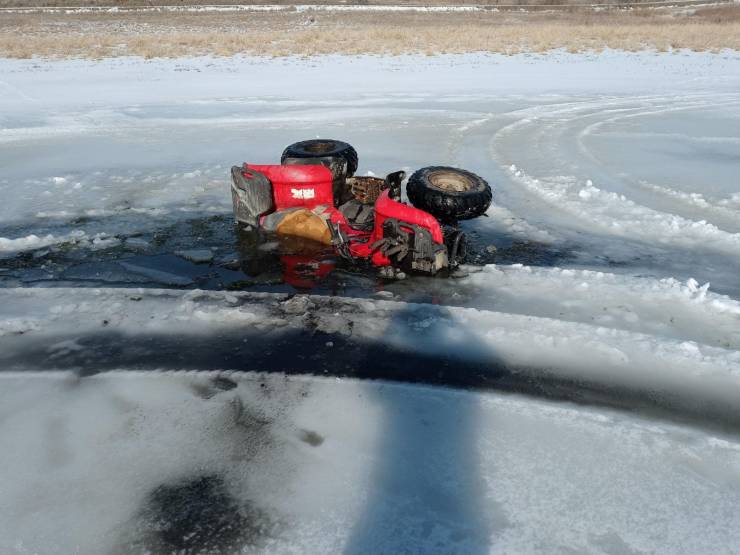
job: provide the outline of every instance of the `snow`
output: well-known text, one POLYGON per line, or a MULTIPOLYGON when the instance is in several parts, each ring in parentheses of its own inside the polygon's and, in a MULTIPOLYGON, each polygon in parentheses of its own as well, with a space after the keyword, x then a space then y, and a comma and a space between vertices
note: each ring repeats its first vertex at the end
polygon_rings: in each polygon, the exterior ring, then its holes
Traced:
POLYGON ((72 233, 65 236, 59 237, 49 234, 42 237, 32 234, 28 236, 11 239, 0 237, 0 252, 5 253, 13 253, 21 251, 37 249, 47 246, 62 243, 75 242, 85 237, 84 233, 72 233))
POLYGON ((457 283, 460 287, 473 289, 467 294, 478 301, 478 306, 507 312, 536 315, 694 341, 701 343, 740 350, 740 303, 732 298, 709 291, 710 283, 700 284, 692 278, 684 282, 669 278, 658 280, 585 270, 534 267, 515 264, 511 265, 488 265, 477 271, 471 267, 469 277, 457 283))
MULTIPOLYGON (((735 256, 740 255, 740 233, 728 232, 705 220, 691 220, 675 214, 669 214, 642 206, 630 200, 623 194, 603 190, 595 186, 589 178, 584 183, 572 176, 552 176, 537 178, 529 176, 519 169, 513 169, 511 174, 517 182, 546 203, 568 214, 580 225, 592 230, 604 231, 611 235, 672 244, 690 249, 698 247, 721 250, 735 256)), ((677 196, 681 194, 670 191, 677 196)))
POLYGON ((740 462, 740 190, 738 186, 740 55, 730 51, 711 53, 606 52, 581 54, 286 58, 115 59, 98 61, 0 60, 0 368, 0 553, 102 553, 175 551, 174 541, 210 542, 211 551, 237 551, 229 541, 259 552, 480 552, 738 553, 740 462), (234 235, 227 178, 231 163, 277 161, 285 144, 316 135, 348 140, 361 152, 359 174, 377 175, 439 163, 465 167, 487 178, 495 190, 488 217, 464 223, 474 254, 454 279, 411 278, 390 283, 359 272, 336 271, 310 295, 297 294, 281 274, 279 246, 234 235), (204 539, 219 514, 228 514, 235 534, 204 539), (184 519, 176 496, 204 526, 163 533, 184 519), (198 507, 207 499, 216 513, 198 507))
POLYGON ((117 244, 119 240, 115 237, 110 237, 103 233, 98 233, 93 236, 88 236, 84 231, 78 230, 63 235, 57 236, 50 234, 40 237, 34 234, 26 236, 9 239, 10 238, 0 237, 0 258, 11 256, 21 252, 36 250, 49 246, 68 245, 86 245, 93 249, 103 249, 117 244))

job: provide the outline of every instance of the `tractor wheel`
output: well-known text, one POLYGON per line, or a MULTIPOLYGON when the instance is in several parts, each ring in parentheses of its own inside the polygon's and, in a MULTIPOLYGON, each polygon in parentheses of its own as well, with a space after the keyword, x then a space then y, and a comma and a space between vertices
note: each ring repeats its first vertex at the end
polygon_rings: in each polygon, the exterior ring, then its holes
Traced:
POLYGON ((351 177, 356 172, 358 165, 358 155, 356 151, 350 144, 341 141, 326 139, 317 139, 298 142, 290 145, 283 152, 281 158, 281 164, 286 159, 337 157, 345 158, 347 165, 347 177, 351 177))
POLYGON ((449 167, 434 166, 423 168, 414 172, 409 179, 406 188, 408 198, 414 207, 427 211, 443 223, 453 223, 459 220, 472 219, 485 213, 492 201, 492 193, 491 188, 485 180, 469 171, 449 167))

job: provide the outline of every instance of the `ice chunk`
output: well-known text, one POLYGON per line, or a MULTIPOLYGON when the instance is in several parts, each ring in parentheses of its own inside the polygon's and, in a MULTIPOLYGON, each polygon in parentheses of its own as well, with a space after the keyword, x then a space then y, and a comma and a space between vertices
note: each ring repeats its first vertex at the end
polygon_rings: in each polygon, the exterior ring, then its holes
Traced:
POLYGON ((208 263, 212 261, 214 257, 213 251, 206 249, 190 249, 188 250, 181 250, 175 251, 175 254, 180 257, 195 263, 197 264, 204 263, 208 263))
POLYGON ((0 253, 13 253, 32 250, 58 244, 67 243, 75 243, 85 239, 87 235, 82 231, 74 231, 62 236, 57 236, 50 234, 40 237, 34 234, 13 239, 0 237, 0 253))
POLYGON ((143 238, 135 237, 130 237, 125 240, 125 246, 134 249, 145 249, 149 247, 149 242, 143 238))
POLYGON ((179 286, 187 286, 192 284, 193 280, 189 277, 170 273, 165 271, 152 268, 128 262, 120 262, 121 266, 130 271, 146 277, 157 283, 164 285, 179 286))

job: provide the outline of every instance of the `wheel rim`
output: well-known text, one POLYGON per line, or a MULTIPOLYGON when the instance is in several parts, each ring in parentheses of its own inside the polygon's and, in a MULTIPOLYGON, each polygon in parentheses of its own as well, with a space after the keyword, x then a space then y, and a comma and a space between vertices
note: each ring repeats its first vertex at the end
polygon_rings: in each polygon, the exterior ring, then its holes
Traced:
POLYGON ((470 191, 475 186, 472 180, 466 176, 457 173, 446 171, 437 171, 430 174, 428 178, 431 185, 440 190, 447 192, 458 192, 458 193, 470 191))
POLYGON ((305 146, 305 150, 310 153, 315 154, 322 154, 333 151, 337 143, 330 141, 317 141, 309 144, 305 146))

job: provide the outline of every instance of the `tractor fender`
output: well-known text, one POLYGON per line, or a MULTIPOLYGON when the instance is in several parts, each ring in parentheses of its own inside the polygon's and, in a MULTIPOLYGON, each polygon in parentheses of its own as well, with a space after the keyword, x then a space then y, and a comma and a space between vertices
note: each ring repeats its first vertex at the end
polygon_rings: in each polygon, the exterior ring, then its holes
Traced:
POLYGON ((329 169, 321 165, 267 165, 245 164, 244 169, 258 171, 267 177, 272 184, 272 188, 275 210, 281 210, 298 207, 305 208, 310 210, 319 205, 334 206, 333 187, 333 174, 329 169))
POLYGON ((375 205, 375 221, 372 241, 383 238, 383 225, 386 219, 393 218, 405 223, 419 226, 429 230, 435 243, 443 244, 443 235, 441 227, 436 218, 427 212, 404 204, 391 199, 387 190, 381 193, 375 205))

